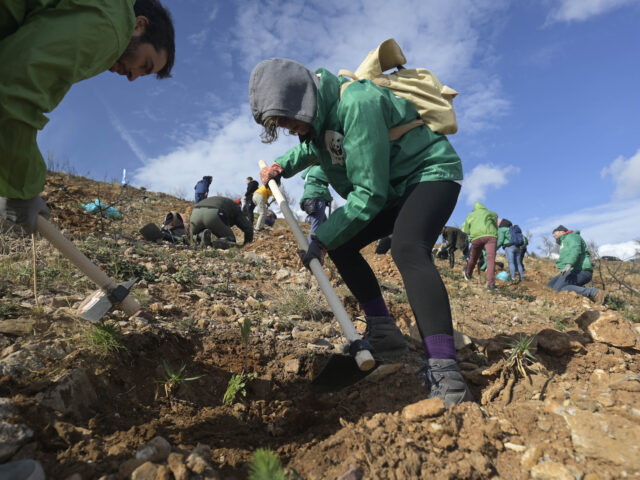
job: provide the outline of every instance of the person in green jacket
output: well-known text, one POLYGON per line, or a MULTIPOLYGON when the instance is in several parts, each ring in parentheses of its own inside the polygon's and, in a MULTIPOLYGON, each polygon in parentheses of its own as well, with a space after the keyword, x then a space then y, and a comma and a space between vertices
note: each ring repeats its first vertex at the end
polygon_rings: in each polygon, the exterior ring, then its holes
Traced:
MULTIPOLYGON (((524 270, 521 258, 521 248, 524 244, 524 236, 520 233, 522 243, 515 244, 511 234, 511 228, 513 225, 511 221, 507 219, 499 219, 498 224, 498 228, 497 249, 504 248, 509 267, 511 280, 517 282, 524 280, 524 270)), ((516 226, 518 231, 520 226, 516 226)))
POLYGON ((326 250, 343 279, 365 312, 367 325, 363 343, 351 345, 352 350, 372 347, 381 356, 397 355, 407 350, 406 341, 388 310, 375 275, 359 251, 372 242, 393 233, 392 256, 401 273, 423 342, 427 360, 422 381, 430 384, 429 396, 441 398, 447 406, 472 399, 457 363, 450 307, 446 290, 431 257, 431 249, 454 208, 459 194, 462 175, 461 161, 446 137, 435 133, 426 126, 416 128, 393 140, 389 137, 389 128, 406 124, 419 117, 413 104, 366 80, 352 82, 341 93, 341 86, 349 82, 322 69, 313 72, 292 60, 273 58, 262 62, 255 67, 250 78, 250 103, 255 121, 263 126, 262 139, 268 143, 276 141, 279 127, 299 136, 301 143, 261 170, 262 183, 281 177, 289 178, 313 164, 320 164, 334 190, 346 200, 316 231, 302 260, 306 267, 314 257, 321 261, 326 250))
POLYGON ((498 217, 496 213, 487 209, 481 202, 475 202, 473 211, 467 217, 462 227, 462 231, 468 234, 471 242, 471 250, 469 262, 463 272, 466 279, 470 279, 483 249, 486 251, 487 259, 487 288, 490 290, 495 290, 495 260, 498 231, 497 222, 498 217))
POLYGON ((549 281, 547 285, 556 291, 573 291, 590 299, 595 302, 600 304, 604 303, 606 292, 595 287, 585 287, 592 279, 593 268, 591 263, 587 245, 580 235, 580 231, 568 230, 564 225, 560 225, 553 230, 552 234, 557 243, 560 245, 559 256, 556 262, 556 267, 560 270, 560 274, 549 281))
POLYGON ((132 81, 143 75, 154 74, 159 78, 168 78, 174 62, 174 30, 170 14, 157 0, 31 0, 0 0, 0 159, 0 216, 20 225, 28 232, 35 231, 38 212, 48 217, 48 208, 39 194, 44 188, 46 167, 36 142, 37 131, 42 129, 48 120, 45 114, 51 112, 60 102, 73 84, 108 70, 125 76, 132 81))
POLYGON ((326 212, 326 206, 333 200, 328 188, 329 182, 321 167, 317 165, 304 170, 302 176, 305 181, 303 195, 300 201, 300 208, 308 215, 311 220, 311 226, 309 236, 309 241, 312 241, 312 236, 320 225, 324 223, 327 219, 326 212))

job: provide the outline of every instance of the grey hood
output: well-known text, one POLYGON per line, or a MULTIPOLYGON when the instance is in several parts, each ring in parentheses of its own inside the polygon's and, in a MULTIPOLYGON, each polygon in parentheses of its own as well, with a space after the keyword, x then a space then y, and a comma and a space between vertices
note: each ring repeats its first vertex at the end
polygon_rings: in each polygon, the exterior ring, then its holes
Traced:
POLYGON ((249 100, 253 115, 257 123, 262 124, 265 118, 273 116, 282 116, 312 123, 316 113, 318 77, 314 73, 295 61, 281 58, 272 58, 260 62, 251 73, 249 88, 249 100))

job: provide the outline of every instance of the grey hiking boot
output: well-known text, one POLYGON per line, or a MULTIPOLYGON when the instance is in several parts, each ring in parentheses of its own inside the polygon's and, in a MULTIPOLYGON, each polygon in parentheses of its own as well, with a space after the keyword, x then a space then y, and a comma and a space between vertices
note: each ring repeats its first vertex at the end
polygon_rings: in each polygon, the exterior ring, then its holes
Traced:
POLYGON ((365 316, 367 325, 363 339, 371 344, 375 351, 374 354, 384 357, 405 354, 408 350, 407 343, 401 331, 398 327, 393 317, 377 316, 365 316))
POLYGON ((443 400, 447 409, 452 405, 457 405, 466 401, 474 401, 473 397, 467 386, 467 385, 459 370, 458 364, 456 360, 446 359, 428 359, 425 366, 417 372, 419 374, 424 372, 423 384, 430 384, 430 390, 427 398, 439 398, 443 400))
POLYGON ((29 459, 27 460, 20 460, 7 463, 0 465, 0 480, 45 480, 45 474, 40 464, 34 460, 29 459))

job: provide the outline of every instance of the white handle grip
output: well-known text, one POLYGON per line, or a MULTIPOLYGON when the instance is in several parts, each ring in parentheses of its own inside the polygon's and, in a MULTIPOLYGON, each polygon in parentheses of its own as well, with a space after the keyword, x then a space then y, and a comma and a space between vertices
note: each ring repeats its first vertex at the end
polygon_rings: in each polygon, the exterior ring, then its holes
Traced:
MULTIPOLYGON (((116 282, 108 276, 97 266, 92 262, 70 241, 62 235, 54 225, 41 216, 38 216, 37 227, 39 233, 45 238, 83 273, 101 289, 107 291, 117 287, 116 282)), ((120 304, 121 308, 129 315, 135 314, 141 307, 137 301, 129 294, 120 304)))
MULTIPOLYGON (((310 263, 310 269, 317 280, 321 289, 325 296, 345 336, 350 343, 361 339, 342 303, 333 288, 327 276, 320 263, 317 259, 313 259, 310 263)), ((275 180, 268 181, 268 186, 272 192, 283 214, 293 233, 300 248, 306 251, 308 248, 308 242, 296 220, 286 200, 282 194, 275 180)), ((354 356, 360 370, 367 371, 375 367, 375 361, 369 350, 361 350, 354 356)), ((259 165, 262 169, 267 166, 263 160, 259 160, 259 165)))

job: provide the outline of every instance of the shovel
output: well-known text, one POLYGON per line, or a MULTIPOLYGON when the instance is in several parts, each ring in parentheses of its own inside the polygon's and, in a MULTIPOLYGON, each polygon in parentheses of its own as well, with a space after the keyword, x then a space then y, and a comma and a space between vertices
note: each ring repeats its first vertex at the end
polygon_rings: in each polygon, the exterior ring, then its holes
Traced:
POLYGON ((93 323, 98 322, 117 303, 129 315, 133 315, 142 308, 137 301, 128 294, 136 279, 122 284, 118 284, 93 263, 70 241, 61 234, 54 225, 41 216, 38 216, 37 227, 38 232, 45 238, 91 280, 100 288, 92 294, 81 304, 78 310, 79 316, 93 323))
MULTIPOLYGON (((357 332, 349 316, 333 288, 320 263, 316 258, 310 262, 310 270, 316 278, 322 291, 326 298, 346 338, 350 345, 349 350, 350 355, 334 354, 312 382, 316 387, 341 387, 353 384, 373 371, 377 363, 357 332)), ((296 220, 286 200, 280 190, 276 181, 272 179, 268 182, 268 186, 272 192, 287 222, 293 233, 300 248, 306 251, 308 247, 308 242, 296 220)), ((262 169, 268 165, 261 159, 258 163, 262 169)))

